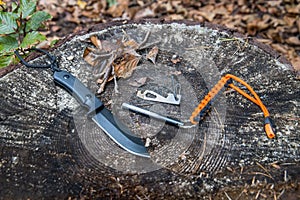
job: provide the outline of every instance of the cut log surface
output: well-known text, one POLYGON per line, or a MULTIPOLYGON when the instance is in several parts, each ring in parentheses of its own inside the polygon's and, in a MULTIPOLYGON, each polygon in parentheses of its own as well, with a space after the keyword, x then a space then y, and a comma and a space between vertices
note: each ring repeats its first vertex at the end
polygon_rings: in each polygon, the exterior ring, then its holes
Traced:
MULTIPOLYGON (((299 150, 300 138, 300 83, 288 62, 267 47, 250 38, 237 34, 233 31, 210 25, 202 25, 189 22, 176 22, 144 21, 142 22, 116 22, 102 25, 68 38, 51 51, 58 59, 60 68, 69 71, 83 82, 91 91, 96 92, 98 88, 96 81, 95 69, 85 62, 83 58, 84 48, 93 46, 88 39, 95 34, 101 41, 108 41, 115 44, 126 35, 138 42, 142 41, 146 34, 150 32, 147 42, 150 46, 138 51, 142 58, 133 74, 128 79, 118 79, 119 93, 115 93, 113 80, 108 83, 103 94, 97 95, 113 113, 135 134, 148 143, 151 159, 142 158, 129 154, 120 148, 112 141, 91 121, 84 116, 85 111, 70 94, 54 84, 51 70, 27 68, 23 66, 1 76, 0 145, 0 199, 28 199, 97 198, 104 197, 129 199, 192 198, 209 198, 224 190, 223 196, 230 194, 237 198, 247 194, 250 200, 257 196, 244 190, 245 185, 258 183, 275 184, 275 189, 268 187, 278 196, 282 190, 275 183, 296 183, 299 192, 300 154, 299 150), (257 106, 234 91, 222 91, 214 100, 210 111, 198 126, 184 129, 176 127, 121 109, 121 104, 125 102, 140 106, 183 121, 188 119, 191 113, 199 102, 221 77, 228 73, 238 76, 252 86, 269 110, 277 131, 275 139, 268 139, 263 129, 263 114, 257 106), (174 77, 181 86, 180 94, 182 98, 179 106, 146 101, 136 97, 136 91, 148 89, 164 95, 173 92, 174 77), (150 49, 155 44, 159 50, 155 65, 145 58, 150 49), (242 188, 238 194, 231 193, 225 188, 242 188), (138 86, 134 83, 144 78, 148 78, 144 84, 138 86)), ((46 62, 45 56, 38 56, 31 62, 38 63, 46 62)), ((293 194, 293 190, 286 187, 282 196, 293 194)), ((256 187, 259 192, 266 188, 256 187)))

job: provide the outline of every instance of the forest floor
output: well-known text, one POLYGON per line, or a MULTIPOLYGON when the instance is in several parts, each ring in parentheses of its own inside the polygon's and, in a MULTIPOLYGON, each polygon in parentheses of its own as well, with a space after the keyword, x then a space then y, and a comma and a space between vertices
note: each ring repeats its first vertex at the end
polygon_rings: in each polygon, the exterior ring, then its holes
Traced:
POLYGON ((181 20, 185 19, 200 22, 208 22, 225 26, 241 33, 247 38, 255 37, 261 42, 269 45, 290 61, 296 71, 300 72, 300 0, 279 0, 273 1, 255 0, 236 0, 232 1, 224 0, 211 0, 207 1, 185 0, 181 1, 175 0, 157 0, 153 1, 147 0, 136 0, 132 1, 126 0, 72 0, 68 1, 58 0, 39 0, 38 5, 39 9, 46 11, 54 17, 49 23, 49 29, 44 33, 48 36, 49 40, 60 39, 71 33, 77 32, 83 29, 91 27, 99 23, 104 23, 117 20, 137 20, 145 18, 155 18, 167 20, 181 20))

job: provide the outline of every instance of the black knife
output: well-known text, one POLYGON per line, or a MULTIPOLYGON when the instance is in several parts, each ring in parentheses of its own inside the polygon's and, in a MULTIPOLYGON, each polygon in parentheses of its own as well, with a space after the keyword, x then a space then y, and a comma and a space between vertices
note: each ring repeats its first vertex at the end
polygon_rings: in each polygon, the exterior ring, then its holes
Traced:
POLYGON ((46 55, 50 62, 43 64, 34 64, 26 62, 22 57, 17 50, 14 52, 21 62, 23 64, 27 67, 32 68, 44 68, 42 69, 50 68, 54 73, 54 81, 74 97, 75 97, 80 104, 88 109, 87 116, 93 120, 110 138, 122 148, 127 151, 133 154, 144 157, 149 158, 150 156, 147 151, 142 140, 131 133, 131 132, 127 127, 117 120, 98 98, 75 77, 67 71, 59 69, 58 64, 56 57, 45 50, 37 48, 32 48, 28 50, 38 51, 46 55))
POLYGON ((74 97, 75 97, 80 104, 88 109, 87 116, 91 118, 110 138, 122 148, 127 151, 133 154, 140 156, 149 158, 150 156, 146 149, 142 140, 131 133, 129 129, 114 117, 110 111, 106 108, 105 108, 103 103, 82 83, 78 79, 68 72, 63 70, 56 70, 54 73, 54 81, 63 88, 67 91, 74 97))

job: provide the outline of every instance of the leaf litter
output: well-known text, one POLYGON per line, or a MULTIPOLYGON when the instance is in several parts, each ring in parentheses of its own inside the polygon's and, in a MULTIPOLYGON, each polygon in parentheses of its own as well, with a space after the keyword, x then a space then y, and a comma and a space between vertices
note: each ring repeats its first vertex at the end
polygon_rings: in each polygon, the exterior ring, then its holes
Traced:
MULTIPOLYGON (((93 45, 93 47, 87 47, 84 51, 83 57, 86 62, 93 66, 97 82, 100 86, 97 92, 99 94, 104 92, 106 84, 114 79, 115 88, 115 92, 118 92, 117 78, 129 78, 132 74, 136 68, 139 62, 142 57, 138 52, 140 50, 148 47, 154 44, 146 45, 150 32, 147 32, 143 40, 139 43, 133 39, 129 37, 124 30, 124 34, 123 38, 119 39, 115 43, 110 40, 101 40, 96 36, 92 36, 88 39, 93 45)), ((150 59, 155 65, 155 60, 158 53, 158 47, 154 46, 149 52, 146 56, 146 59, 150 59)), ((138 81, 137 84, 141 84, 138 81)), ((145 80, 141 80, 142 82, 145 80)))
POLYGON ((175 20, 186 19, 194 21, 203 22, 207 21, 216 24, 220 24, 238 31, 244 34, 248 37, 256 37, 262 42, 269 45, 287 58, 292 64, 295 70, 300 71, 300 0, 288 0, 268 1, 260 0, 256 1, 252 0, 249 1, 245 0, 221 1, 213 0, 207 1, 185 0, 181 1, 177 0, 158 0, 154 1, 146 0, 137 0, 133 1, 125 0, 115 0, 116 3, 112 5, 105 0, 72 0, 68 1, 54 0, 39 0, 38 5, 39 9, 47 11, 53 16, 53 20, 49 23, 50 29, 45 33, 51 37, 61 37, 84 28, 88 28, 98 23, 104 23, 115 20, 138 20, 144 18, 158 18, 166 20, 175 20))

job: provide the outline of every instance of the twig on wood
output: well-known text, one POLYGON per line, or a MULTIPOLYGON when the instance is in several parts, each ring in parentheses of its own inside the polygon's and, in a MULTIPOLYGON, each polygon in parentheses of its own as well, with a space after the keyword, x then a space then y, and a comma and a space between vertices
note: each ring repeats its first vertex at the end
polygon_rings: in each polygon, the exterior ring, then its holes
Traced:
POLYGON ((274 200, 277 200, 276 192, 274 191, 273 190, 274 200))
POLYGON ((255 198, 255 200, 258 199, 258 198, 260 194, 261 190, 259 190, 256 195, 255 198))
POLYGON ((277 199, 280 199, 283 194, 284 194, 285 190, 286 189, 283 189, 278 196, 277 199))
POLYGON ((243 166, 239 166, 241 167, 240 174, 244 173, 243 172, 244 167, 243 166))
POLYGON ((284 173, 284 182, 287 182, 288 181, 287 174, 287 170, 285 170, 284 173))
POLYGON ((256 162, 257 165, 261 168, 268 174, 270 178, 274 180, 274 179, 267 169, 260 164, 261 163, 256 162))
POLYGON ((115 74, 114 66, 112 66, 112 73, 114 81, 114 91, 117 93, 119 93, 118 89, 117 78, 115 74))
POLYGON ((143 40, 138 46, 138 49, 140 49, 148 40, 150 33, 150 32, 149 30, 146 34, 146 35, 143 40))
POLYGON ((232 200, 230 196, 224 191, 225 194, 228 199, 228 200, 232 200))
POLYGON ((267 174, 260 172, 251 172, 248 174, 261 175, 262 175, 270 178, 274 180, 273 177, 267 174))
POLYGON ((242 189, 244 190, 237 196, 235 200, 238 200, 242 195, 242 194, 246 192, 246 189, 242 189))
POLYGON ((251 186, 255 186, 255 179, 256 181, 255 177, 256 179, 255 175, 252 179, 251 186))

